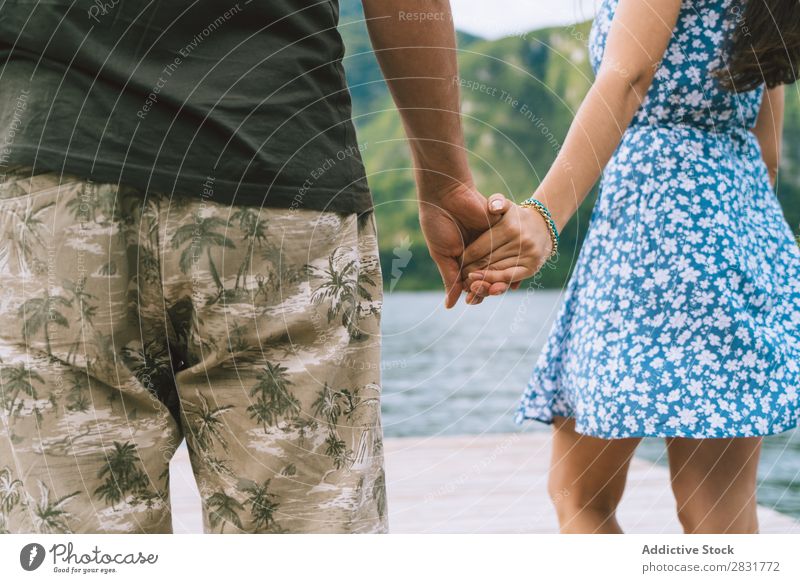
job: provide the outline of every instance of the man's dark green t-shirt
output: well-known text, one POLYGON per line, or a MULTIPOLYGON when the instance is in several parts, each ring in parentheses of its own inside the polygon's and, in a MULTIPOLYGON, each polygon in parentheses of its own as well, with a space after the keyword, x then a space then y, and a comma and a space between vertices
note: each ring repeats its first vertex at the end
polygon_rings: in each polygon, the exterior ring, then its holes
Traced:
POLYGON ((127 183, 145 190, 204 197, 220 203, 351 212, 370 210, 372 203, 351 118, 351 103, 341 62, 345 49, 337 29, 339 9, 337 0, 6 0, 0 3, 0 179, 4 168, 15 164, 79 175, 98 182, 127 183))

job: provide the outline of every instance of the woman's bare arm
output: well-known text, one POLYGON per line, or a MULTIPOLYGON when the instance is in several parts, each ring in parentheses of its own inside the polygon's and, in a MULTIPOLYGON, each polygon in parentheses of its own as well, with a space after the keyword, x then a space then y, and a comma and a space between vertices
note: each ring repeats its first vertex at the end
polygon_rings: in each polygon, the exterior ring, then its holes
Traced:
POLYGON ((777 178, 781 155, 782 141, 782 131, 784 118, 785 86, 780 86, 775 88, 765 91, 759 115, 755 126, 752 131, 756 136, 760 145, 763 159, 768 169, 771 181, 774 187, 777 178))
POLYGON ((681 8, 681 0, 620 0, 610 29, 602 62, 592 88, 579 109, 553 166, 543 180, 536 194, 550 209, 559 228, 564 227, 598 180, 647 93, 659 64, 669 44, 681 8))
MULTIPOLYGON (((579 109, 557 157, 534 195, 550 209, 559 231, 565 226, 597 181, 650 88, 653 78, 670 42, 681 9, 681 0, 620 0, 609 33, 603 58, 594 83, 579 109)), ((535 211, 512 205, 502 220, 468 248, 464 256, 464 275, 477 270, 485 294, 487 290, 486 282, 500 284, 496 289, 504 289, 501 283, 514 283, 530 276, 536 272, 549 253, 550 244, 544 222, 535 211)))

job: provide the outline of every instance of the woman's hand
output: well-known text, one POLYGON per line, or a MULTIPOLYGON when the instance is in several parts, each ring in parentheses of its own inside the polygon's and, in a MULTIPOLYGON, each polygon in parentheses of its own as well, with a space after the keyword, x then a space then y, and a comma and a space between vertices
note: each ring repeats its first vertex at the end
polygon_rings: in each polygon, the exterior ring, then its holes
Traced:
POLYGON ((464 289, 468 291, 467 304, 479 304, 485 296, 502 294, 510 288, 515 290, 523 280, 535 274, 547 260, 552 250, 552 243, 547 225, 543 217, 534 209, 521 207, 509 201, 502 194, 496 194, 490 197, 489 208, 491 213, 502 215, 501 219, 469 245, 464 252, 462 274, 464 281, 464 289))

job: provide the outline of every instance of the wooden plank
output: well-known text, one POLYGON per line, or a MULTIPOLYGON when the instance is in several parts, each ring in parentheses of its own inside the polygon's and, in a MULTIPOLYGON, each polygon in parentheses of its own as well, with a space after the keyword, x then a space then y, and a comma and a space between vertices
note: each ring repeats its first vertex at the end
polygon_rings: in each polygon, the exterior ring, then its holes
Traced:
MULTIPOLYGON (((393 533, 551 533, 557 531, 557 523, 546 489, 550 452, 550 434, 518 433, 449 437, 397 438, 385 440, 390 526, 393 533)), ((627 533, 680 533, 681 529, 676 517, 667 469, 636 457, 632 463, 625 495, 619 513, 619 520, 627 533)), ((171 482, 174 532, 179 533, 202 532, 199 497, 192 475, 186 448, 182 444, 171 463, 171 482)), ((761 506, 758 513, 763 533, 800 533, 800 522, 761 506)))

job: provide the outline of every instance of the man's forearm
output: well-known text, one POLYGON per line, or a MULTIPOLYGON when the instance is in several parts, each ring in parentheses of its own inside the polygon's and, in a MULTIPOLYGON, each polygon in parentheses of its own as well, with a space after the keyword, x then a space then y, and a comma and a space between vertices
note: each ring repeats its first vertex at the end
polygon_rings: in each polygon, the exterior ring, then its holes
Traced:
POLYGON ((459 97, 460 93, 456 55, 456 42, 448 0, 363 0, 367 23, 374 50, 404 124, 411 148, 421 197, 429 201, 465 185, 472 186, 472 177, 468 167, 460 116, 459 97))

